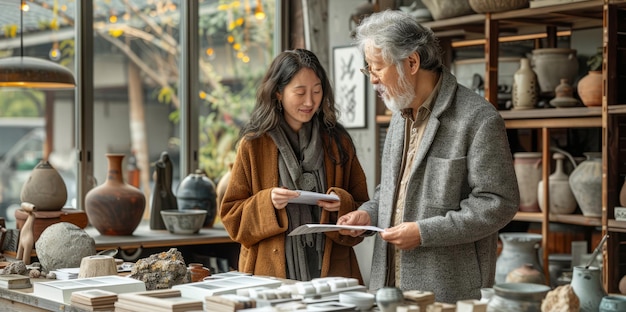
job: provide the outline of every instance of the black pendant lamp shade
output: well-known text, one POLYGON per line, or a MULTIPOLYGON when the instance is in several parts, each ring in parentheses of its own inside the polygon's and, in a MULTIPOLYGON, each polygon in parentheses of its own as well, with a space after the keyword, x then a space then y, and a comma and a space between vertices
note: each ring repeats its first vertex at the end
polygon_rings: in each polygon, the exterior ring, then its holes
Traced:
POLYGON ((26 4, 19 0, 20 8, 20 56, 16 57, 0 58, 0 87, 36 88, 45 89, 69 89, 75 87, 75 80, 72 72, 68 69, 56 63, 39 58, 27 57, 23 55, 24 46, 23 45, 23 36, 24 32, 23 23, 23 6, 26 4))

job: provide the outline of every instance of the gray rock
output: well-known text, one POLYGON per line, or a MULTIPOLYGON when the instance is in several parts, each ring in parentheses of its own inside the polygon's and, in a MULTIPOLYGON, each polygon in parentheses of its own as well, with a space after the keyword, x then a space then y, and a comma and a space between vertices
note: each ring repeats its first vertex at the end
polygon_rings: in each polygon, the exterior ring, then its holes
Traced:
POLYGON ((171 248, 169 251, 151 255, 147 258, 139 259, 131 269, 131 273, 129 277, 137 279, 145 282, 147 290, 168 289, 175 285, 186 283, 190 280, 187 273, 187 268, 181 253, 175 248, 171 248))
POLYGON ((42 271, 47 272, 61 268, 79 267, 83 257, 94 255, 96 253, 95 240, 82 229, 71 223, 65 222, 61 222, 49 226, 41 233, 40 237, 35 244, 35 247, 38 259, 42 267, 42 271))

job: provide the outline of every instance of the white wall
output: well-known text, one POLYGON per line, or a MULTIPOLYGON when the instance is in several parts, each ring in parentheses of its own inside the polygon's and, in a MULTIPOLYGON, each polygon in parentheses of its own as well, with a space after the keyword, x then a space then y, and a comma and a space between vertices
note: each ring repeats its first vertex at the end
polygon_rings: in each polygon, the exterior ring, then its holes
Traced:
MULTIPOLYGON (((353 138, 357 149, 357 154, 366 175, 370 197, 372 196, 375 188, 376 171, 378 167, 376 155, 377 136, 375 120, 375 95, 369 83, 367 85, 366 105, 367 109, 366 113, 367 125, 367 129, 350 129, 349 131, 353 138)), ((349 17, 357 6, 363 4, 364 0, 344 0, 342 1, 328 1, 328 6, 329 48, 328 55, 330 56, 332 65, 332 55, 333 47, 350 45, 354 41, 350 38, 349 17)), ((373 237, 369 237, 354 248, 358 258, 361 271, 366 285, 369 283, 370 271, 373 248, 373 237)), ((326 70, 332 75, 332 66, 326 70)), ((364 79, 360 75, 357 79, 364 79)))

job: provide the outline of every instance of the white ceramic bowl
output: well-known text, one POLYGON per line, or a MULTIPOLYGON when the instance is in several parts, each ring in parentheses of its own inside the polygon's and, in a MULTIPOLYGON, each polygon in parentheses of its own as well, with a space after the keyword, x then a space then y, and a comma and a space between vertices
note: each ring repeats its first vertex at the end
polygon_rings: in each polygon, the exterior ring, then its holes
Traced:
POLYGON ((347 291, 339 293, 339 302, 348 304, 352 304, 356 306, 358 310, 364 311, 368 311, 373 307, 375 300, 375 295, 370 293, 358 291, 347 291))
POLYGON ((207 210, 193 209, 188 209, 184 210, 164 210, 160 212, 168 232, 175 234, 194 234, 199 232, 203 225, 207 214, 207 210))

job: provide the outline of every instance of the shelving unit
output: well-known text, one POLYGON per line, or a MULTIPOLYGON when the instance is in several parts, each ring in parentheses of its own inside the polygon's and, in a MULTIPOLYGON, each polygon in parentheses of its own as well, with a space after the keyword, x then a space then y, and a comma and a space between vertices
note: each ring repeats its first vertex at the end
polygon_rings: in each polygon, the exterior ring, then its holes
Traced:
MULTIPOLYGON (((557 36, 567 36, 578 30, 600 28, 603 35, 603 105, 599 107, 584 107, 511 111, 500 111, 508 129, 533 129, 539 132, 540 149, 543 153, 543 180, 547 182, 551 172, 550 135, 555 129, 588 128, 602 129, 603 176, 602 197, 602 217, 592 218, 580 214, 566 215, 549 214, 548 208, 538 213, 519 212, 513 220, 541 223, 544 270, 548 280, 549 251, 547 246, 551 233, 548 225, 552 222, 602 228, 602 234, 610 233, 604 255, 604 287, 610 293, 617 293, 620 278, 626 274, 626 242, 626 222, 614 221, 613 207, 619 206, 619 191, 626 175, 626 90, 618 88, 618 82, 626 80, 626 0, 588 0, 535 8, 529 8, 496 13, 477 14, 423 23, 434 31, 448 51, 461 47, 476 45, 484 45, 485 69, 484 82, 486 99, 497 106, 497 89, 499 43, 520 40, 543 39, 549 47, 556 47, 557 36)), ((384 130, 391 117, 386 115, 377 115, 376 121, 380 129, 384 130)), ((549 183, 544 183, 544 207, 549 207, 549 183)), ((590 246, 595 247, 594 242, 590 242, 590 246)))

